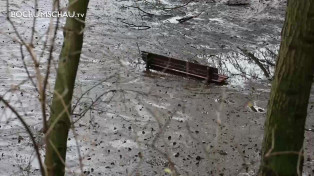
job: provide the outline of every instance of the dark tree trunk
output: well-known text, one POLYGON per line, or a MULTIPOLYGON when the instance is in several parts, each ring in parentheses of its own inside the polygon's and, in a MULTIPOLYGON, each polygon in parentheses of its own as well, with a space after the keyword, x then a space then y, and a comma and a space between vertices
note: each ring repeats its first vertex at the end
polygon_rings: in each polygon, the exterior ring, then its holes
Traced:
POLYGON ((89 0, 69 0, 69 7, 68 11, 72 14, 73 13, 85 15, 77 18, 68 17, 66 21, 64 32, 64 41, 59 61, 55 86, 51 109, 51 116, 49 120, 48 129, 46 136, 47 145, 45 162, 49 176, 60 176, 64 175, 65 169, 64 163, 66 158, 67 142, 68 133, 71 126, 70 120, 71 104, 74 86, 83 42, 83 30, 85 26, 85 18, 89 0))
POLYGON ((288 0, 285 23, 282 33, 282 40, 280 48, 279 57, 276 66, 275 76, 272 85, 271 95, 268 107, 267 117, 265 125, 265 131, 262 149, 262 160, 260 170, 260 175, 265 176, 292 176, 302 174, 304 130, 307 113, 308 104, 311 87, 313 81, 314 59, 314 1, 310 0, 288 0))

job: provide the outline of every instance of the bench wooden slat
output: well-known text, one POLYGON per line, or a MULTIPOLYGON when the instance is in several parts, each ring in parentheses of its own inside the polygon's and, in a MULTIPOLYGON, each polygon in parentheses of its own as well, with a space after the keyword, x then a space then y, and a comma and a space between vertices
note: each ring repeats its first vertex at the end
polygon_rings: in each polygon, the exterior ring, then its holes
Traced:
POLYGON ((218 69, 216 68, 198 64, 181 60, 176 59, 167 57, 165 56, 155 54, 142 51, 142 58, 146 63, 146 68, 148 72, 150 68, 151 69, 177 75, 199 79, 207 80, 207 82, 211 82, 222 83, 228 78, 227 76, 219 75, 218 73, 218 69))

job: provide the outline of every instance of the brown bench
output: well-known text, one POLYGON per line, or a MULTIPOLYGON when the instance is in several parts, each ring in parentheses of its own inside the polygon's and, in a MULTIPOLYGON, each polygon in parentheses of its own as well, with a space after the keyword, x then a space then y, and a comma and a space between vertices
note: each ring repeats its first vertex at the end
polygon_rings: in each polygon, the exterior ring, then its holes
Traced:
POLYGON ((164 56, 142 51, 142 58, 146 63, 146 70, 148 71, 151 69, 163 72, 191 78, 202 80, 206 80, 207 83, 211 82, 220 83, 224 83, 225 81, 228 77, 223 75, 218 74, 218 69, 216 68, 198 64, 171 58, 164 56))

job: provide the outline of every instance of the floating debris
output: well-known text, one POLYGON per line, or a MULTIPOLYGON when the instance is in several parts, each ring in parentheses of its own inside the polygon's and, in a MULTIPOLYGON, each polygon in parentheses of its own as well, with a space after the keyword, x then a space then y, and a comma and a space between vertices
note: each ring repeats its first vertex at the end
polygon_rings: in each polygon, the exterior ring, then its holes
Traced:
POLYGON ((261 113, 266 111, 264 109, 259 107, 255 105, 254 106, 252 102, 250 102, 246 105, 254 112, 258 112, 261 113))

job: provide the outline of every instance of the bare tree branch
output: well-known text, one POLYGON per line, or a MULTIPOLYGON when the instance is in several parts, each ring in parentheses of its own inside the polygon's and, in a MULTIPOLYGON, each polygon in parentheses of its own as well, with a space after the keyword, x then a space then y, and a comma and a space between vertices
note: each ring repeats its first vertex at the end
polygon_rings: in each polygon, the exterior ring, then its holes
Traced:
POLYGON ((41 174, 44 176, 46 175, 46 172, 42 161, 41 158, 39 151, 39 149, 32 132, 25 121, 15 109, 1 96, 0 97, 0 101, 1 101, 15 114, 22 124, 23 126, 26 130, 31 139, 32 142, 37 156, 38 161, 40 166, 41 174))

